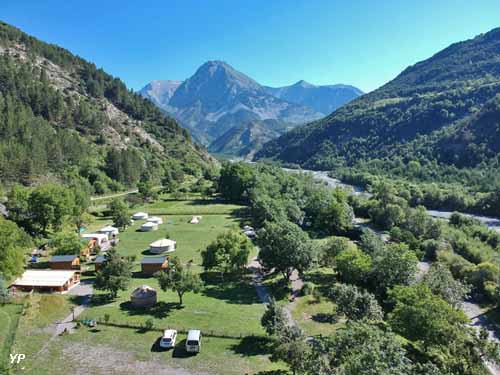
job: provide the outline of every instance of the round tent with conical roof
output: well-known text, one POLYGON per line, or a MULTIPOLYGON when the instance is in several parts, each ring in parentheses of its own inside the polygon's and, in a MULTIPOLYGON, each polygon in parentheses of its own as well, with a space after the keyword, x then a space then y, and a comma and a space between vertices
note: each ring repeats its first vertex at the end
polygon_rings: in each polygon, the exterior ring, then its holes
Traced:
POLYGON ((160 239, 150 244, 150 252, 154 254, 159 254, 167 252, 171 252, 175 251, 176 247, 176 242, 170 239, 160 239))
POLYGON ((132 292, 131 297, 131 302, 133 306, 138 307, 151 307, 157 303, 157 294, 156 290, 149 286, 145 285, 141 285, 132 292))

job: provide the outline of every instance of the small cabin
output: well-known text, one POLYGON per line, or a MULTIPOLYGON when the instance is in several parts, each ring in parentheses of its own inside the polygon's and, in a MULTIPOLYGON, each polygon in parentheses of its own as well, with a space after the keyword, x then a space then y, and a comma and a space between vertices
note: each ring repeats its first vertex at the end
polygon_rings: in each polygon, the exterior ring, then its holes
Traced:
POLYGON ((94 261, 95 271, 96 272, 100 271, 101 270, 103 265, 106 261, 106 257, 104 256, 97 256, 94 261))
POLYGON ((17 279, 13 282, 12 286, 24 291, 55 292, 64 293, 80 282, 80 275, 78 272, 69 270, 26 270, 21 277, 17 279))
POLYGON ((141 261, 141 272, 144 274, 148 275, 152 275, 157 272, 160 271, 164 270, 169 267, 168 266, 168 258, 164 256, 160 257, 151 257, 143 258, 141 261))
POLYGON ((49 265, 51 269, 66 270, 80 270, 80 259, 78 255, 57 255, 51 257, 49 261, 49 265))

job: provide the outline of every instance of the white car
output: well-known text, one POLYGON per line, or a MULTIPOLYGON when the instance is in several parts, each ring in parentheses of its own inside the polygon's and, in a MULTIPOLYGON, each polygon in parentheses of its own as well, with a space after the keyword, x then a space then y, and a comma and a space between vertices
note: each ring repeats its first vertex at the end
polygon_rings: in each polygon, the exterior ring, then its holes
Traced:
POLYGON ((169 330, 165 330, 163 336, 161 337, 159 345, 163 348, 167 348, 166 349, 175 347, 175 344, 177 336, 177 332, 176 330, 168 329, 169 330))

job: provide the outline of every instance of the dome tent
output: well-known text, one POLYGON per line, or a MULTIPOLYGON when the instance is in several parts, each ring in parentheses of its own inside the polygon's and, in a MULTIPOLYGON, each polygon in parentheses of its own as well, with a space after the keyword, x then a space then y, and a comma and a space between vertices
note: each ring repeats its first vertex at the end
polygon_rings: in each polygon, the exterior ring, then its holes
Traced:
POLYGON ((141 224, 140 230, 144 232, 151 231, 159 230, 158 229, 158 224, 153 222, 147 222, 142 225, 141 224))
POLYGON ((137 212, 131 217, 135 220, 144 220, 148 219, 149 215, 147 213, 141 212, 137 212))
POLYGON ((150 244, 150 252, 156 254, 158 254, 166 252, 173 252, 176 248, 176 241, 175 241, 168 239, 160 239, 150 244))
POLYGON ((152 222, 158 224, 163 224, 163 219, 161 217, 153 216, 147 219, 148 222, 152 222))
POLYGON ((138 307, 151 307, 157 303, 157 293, 154 289, 149 286, 145 285, 141 285, 134 290, 131 294, 131 302, 133 306, 138 307))

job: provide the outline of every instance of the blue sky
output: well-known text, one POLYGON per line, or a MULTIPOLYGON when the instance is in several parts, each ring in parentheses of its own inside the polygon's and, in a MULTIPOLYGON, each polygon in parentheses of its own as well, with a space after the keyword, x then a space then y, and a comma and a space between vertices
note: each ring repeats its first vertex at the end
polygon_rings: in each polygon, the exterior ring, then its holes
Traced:
POLYGON ((108 72, 123 79, 132 89, 139 89, 152 79, 184 79, 192 75, 198 66, 208 60, 223 60, 263 84, 273 86, 287 85, 302 79, 315 84, 347 83, 355 85, 366 91, 372 90, 393 78, 406 67, 428 57, 454 42, 470 38, 500 25, 500 0, 399 0, 352 0, 348 1, 324 0, 249 0, 213 0, 111 1, 1 0, 0 18, 45 41, 58 44, 91 61, 108 72))

